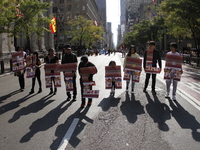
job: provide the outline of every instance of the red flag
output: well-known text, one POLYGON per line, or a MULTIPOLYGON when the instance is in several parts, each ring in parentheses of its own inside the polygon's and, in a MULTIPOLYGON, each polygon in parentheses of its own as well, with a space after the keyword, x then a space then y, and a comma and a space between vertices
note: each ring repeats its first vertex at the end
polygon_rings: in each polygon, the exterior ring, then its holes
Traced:
POLYGON ((55 17, 51 20, 50 24, 50 28, 52 33, 55 33, 56 31, 56 17, 55 17))

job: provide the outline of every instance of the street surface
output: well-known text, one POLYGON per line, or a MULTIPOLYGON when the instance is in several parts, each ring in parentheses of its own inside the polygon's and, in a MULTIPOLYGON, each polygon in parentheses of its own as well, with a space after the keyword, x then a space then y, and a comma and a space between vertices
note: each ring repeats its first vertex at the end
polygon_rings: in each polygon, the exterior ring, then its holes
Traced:
POLYGON ((177 102, 165 98, 165 81, 163 78, 163 71, 157 77, 156 90, 158 95, 152 95, 151 90, 151 79, 146 93, 143 93, 145 75, 144 70, 141 75, 140 82, 135 84, 135 94, 125 91, 126 82, 122 81, 122 89, 117 89, 114 97, 109 95, 111 90, 105 90, 105 68, 111 60, 115 60, 117 65, 123 65, 123 59, 120 53, 116 53, 109 56, 105 55, 95 56, 90 56, 89 61, 93 62, 98 69, 98 73, 93 77, 96 82, 96 86, 92 89, 100 90, 99 98, 93 99, 93 103, 91 107, 86 107, 80 110, 81 100, 79 81, 79 76, 77 76, 78 93, 76 102, 66 102, 66 94, 64 84, 64 80, 60 89, 59 87, 56 95, 48 96, 49 90, 45 88, 44 71, 41 72, 43 88, 42 93, 37 94, 38 88, 38 84, 36 80, 35 93, 31 95, 28 95, 31 89, 31 79, 26 79, 25 89, 23 93, 19 91, 19 87, 18 78, 12 74, 0 77, 0 83, 1 87, 0 94, 0 150, 54 150, 61 149, 71 150, 75 149, 80 150, 198 150, 200 147, 200 117, 199 113, 200 109, 200 73, 198 69, 195 70, 188 66, 184 65, 184 73, 182 76, 181 81, 178 85, 177 98, 177 102))

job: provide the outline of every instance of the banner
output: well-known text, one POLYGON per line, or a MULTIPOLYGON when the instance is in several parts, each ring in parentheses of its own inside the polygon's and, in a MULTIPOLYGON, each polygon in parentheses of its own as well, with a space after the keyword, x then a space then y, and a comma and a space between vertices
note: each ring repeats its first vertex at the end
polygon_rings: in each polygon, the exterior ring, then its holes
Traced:
POLYGON ((36 56, 34 55, 32 56, 27 56, 26 59, 26 78, 34 78, 35 76, 36 62, 36 56))
POLYGON ((52 87, 52 83, 53 81, 51 80, 54 80, 55 84, 55 87, 61 87, 61 79, 59 67, 59 64, 46 64, 44 65, 45 73, 45 78, 46 84, 46 88, 50 88, 52 87))
MULTIPOLYGON (((133 81, 135 82, 139 82, 140 80, 141 71, 133 71, 133 81)), ((131 73, 130 74, 131 70, 126 70, 126 73, 124 73, 124 77, 123 80, 130 81, 131 73)))
POLYGON ((151 50, 147 50, 146 63, 146 67, 145 72, 147 73, 151 73, 155 74, 160 73, 161 69, 160 71, 160 68, 154 67, 152 67, 153 61, 153 51, 151 50))
POLYGON ((17 52, 12 54, 12 71, 14 72, 18 72, 24 70, 24 60, 23 51, 19 52, 17 52))
POLYGON ((117 89, 121 89, 122 87, 121 72, 121 66, 114 66, 116 67, 109 66, 105 66, 105 89, 111 89, 112 87, 112 82, 116 83, 115 84, 115 88, 117 89))
POLYGON ((97 73, 97 70, 95 66, 91 66, 93 67, 86 67, 80 68, 80 72, 82 77, 83 85, 84 86, 83 89, 83 93, 82 97, 85 98, 98 98, 99 96, 99 90, 91 90, 91 87, 96 85, 95 82, 96 81, 88 81, 89 74, 93 74, 97 73))
POLYGON ((182 56, 180 55, 167 54, 166 57, 166 61, 164 71, 165 69, 164 75, 164 79, 171 79, 171 74, 174 73, 174 80, 179 81, 180 81, 182 73, 182 56))
POLYGON ((126 62, 125 68, 126 70, 137 71, 142 71, 142 59, 139 58, 127 57, 126 62))

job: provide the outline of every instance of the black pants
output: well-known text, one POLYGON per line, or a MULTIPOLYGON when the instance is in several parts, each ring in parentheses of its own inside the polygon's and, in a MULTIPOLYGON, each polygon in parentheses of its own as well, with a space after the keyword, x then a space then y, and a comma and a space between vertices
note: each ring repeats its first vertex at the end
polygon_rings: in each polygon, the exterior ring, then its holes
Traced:
POLYGON ((154 74, 146 73, 145 85, 144 89, 147 89, 149 82, 150 77, 152 74, 152 90, 155 90, 156 78, 156 74, 154 74))
POLYGON ((115 81, 112 81, 112 88, 111 89, 115 90, 116 86, 116 85, 115 81))
POLYGON ((40 74, 40 70, 36 70, 35 72, 35 76, 36 77, 32 78, 32 89, 30 89, 34 91, 35 82, 36 78, 37 78, 40 90, 41 88, 41 81, 40 74))
POLYGON ((19 84, 21 89, 24 89, 25 85, 24 74, 23 74, 19 76, 18 75, 19 84))
MULTIPOLYGON (((77 75, 73 76, 73 97, 76 98, 77 93, 76 80, 76 76, 77 75)), ((67 96, 70 97, 71 97, 71 96, 70 92, 67 92, 67 96)))
MULTIPOLYGON (((82 100, 82 104, 85 105, 86 98, 83 98, 83 91, 84 87, 82 79, 80 79, 81 91, 82 100)), ((88 103, 91 103, 92 102, 92 98, 88 98, 88 103)), ((92 86, 90 86, 90 90, 92 90, 92 86)))

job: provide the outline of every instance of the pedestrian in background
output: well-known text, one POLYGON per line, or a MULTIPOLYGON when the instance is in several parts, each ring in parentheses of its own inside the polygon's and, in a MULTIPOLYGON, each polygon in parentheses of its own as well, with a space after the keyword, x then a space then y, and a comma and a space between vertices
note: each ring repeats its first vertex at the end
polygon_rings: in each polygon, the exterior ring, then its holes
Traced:
MULTIPOLYGON (((88 57, 85 55, 81 57, 81 62, 79 64, 78 69, 80 76, 81 93, 82 99, 81 108, 84 108, 85 106, 85 104, 86 98, 83 98, 83 91, 84 87, 83 82, 83 77, 80 71, 81 68, 88 67, 94 67, 96 68, 94 64, 88 61, 88 57)), ((93 81, 93 75, 95 74, 88 74, 88 81, 93 81)), ((92 98, 88 98, 88 102, 87 106, 91 106, 92 102, 92 98)), ((90 90, 92 90, 92 86, 90 86, 90 90)))
MULTIPOLYGON (((148 51, 153 51, 152 65, 152 67, 157 67, 157 62, 159 66, 159 70, 161 70, 162 67, 161 58, 159 51, 155 49, 155 43, 154 41, 150 41, 148 45, 149 46, 147 50, 145 51, 144 55, 143 64, 143 68, 146 69, 147 52, 148 51)), ((150 77, 152 74, 152 93, 155 94, 156 94, 155 88, 156 82, 156 74, 152 73, 146 73, 145 85, 143 91, 143 93, 144 91, 145 93, 148 86, 150 77)))
MULTIPOLYGON (((72 50, 70 45, 67 45, 63 48, 65 53, 64 54, 62 57, 62 59, 61 64, 72 63, 77 63, 77 61, 78 63, 77 58, 75 54, 71 52, 72 50)), ((76 83, 76 72, 74 71, 72 71, 73 75, 73 97, 72 101, 76 101, 77 90, 76 83)), ((70 92, 65 93, 67 94, 67 101, 70 101, 71 100, 71 96, 70 92)))
POLYGON ((35 75, 32 79, 32 88, 30 92, 29 93, 29 94, 33 94, 34 93, 35 79, 36 81, 36 77, 39 85, 39 88, 38 93, 41 93, 42 91, 41 75, 40 69, 41 67, 41 62, 38 56, 38 52, 35 52, 32 54, 36 56, 35 74, 35 75))
MULTIPOLYGON (((165 98, 169 98, 170 88, 172 81, 173 83, 172 98, 172 100, 176 100, 176 93, 178 81, 174 80, 175 73, 175 69, 174 71, 173 67, 170 73, 170 79, 167 79, 166 82, 166 93, 165 98)), ((175 55, 181 55, 177 52, 176 51, 178 46, 177 45, 175 42, 171 42, 173 43, 170 43, 170 49, 171 51, 166 54, 175 55)), ((182 69, 181 72, 182 73, 183 73, 182 69)))
MULTIPOLYGON (((141 57, 137 54, 136 50, 135 45, 131 45, 131 47, 129 49, 128 53, 125 58, 124 61, 124 69, 126 65, 126 63, 127 57, 139 58, 141 57)), ((134 75, 134 71, 130 71, 129 74, 130 72, 130 77, 132 85, 131 91, 133 92, 131 93, 134 93, 134 89, 135 83, 133 80, 134 75)), ((128 81, 126 81, 126 91, 128 91, 130 80, 128 81)), ((123 70, 126 71, 125 69, 123 70)))
MULTIPOLYGON (((45 61, 47 64, 58 63, 59 63, 58 58, 59 57, 55 56, 54 51, 55 50, 50 48, 48 51, 48 56, 46 56, 45 61)), ((50 87, 50 91, 49 95, 54 94, 55 95, 57 91, 57 88, 55 86, 55 82, 54 77, 51 77, 51 81, 53 82, 51 89, 50 87), (53 90, 53 83, 54 85, 54 93, 53 90)), ((54 70, 51 70, 51 73, 54 73, 54 70)))
MULTIPOLYGON (((23 92, 25 87, 25 78, 24 80, 25 67, 24 70, 17 72, 13 75, 18 76, 18 79, 20 87, 21 92, 23 92)), ((26 54, 26 52, 25 52, 23 47, 21 46, 19 46, 16 48, 16 52, 20 52, 23 51, 24 62, 24 66, 25 66, 26 54)))

